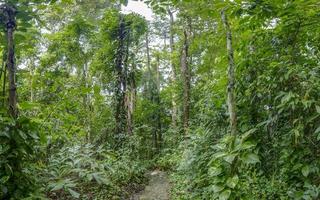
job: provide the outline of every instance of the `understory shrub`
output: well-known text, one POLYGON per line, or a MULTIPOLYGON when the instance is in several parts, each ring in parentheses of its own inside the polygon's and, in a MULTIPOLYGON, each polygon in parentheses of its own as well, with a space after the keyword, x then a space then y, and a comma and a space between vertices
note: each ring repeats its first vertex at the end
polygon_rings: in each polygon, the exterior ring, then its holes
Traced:
POLYGON ((43 199, 119 199, 128 197, 130 190, 128 187, 135 187, 136 184, 141 184, 144 180, 144 174, 147 166, 144 162, 130 158, 128 155, 119 153, 115 151, 109 150, 105 147, 101 146, 96 146, 92 144, 75 144, 71 145, 66 145, 60 149, 57 149, 51 156, 47 158, 47 163, 39 163, 33 167, 38 169, 37 180, 39 180, 42 187, 37 192, 32 194, 28 199, 42 198, 43 199))
POLYGON ((227 134, 219 139, 212 140, 216 135, 214 131, 210 131, 203 128, 199 128, 195 131, 195 135, 185 144, 180 144, 180 150, 183 155, 180 160, 176 160, 178 167, 170 176, 174 186, 171 192, 172 199, 183 200, 188 200, 217 199, 221 200, 232 199, 242 199, 246 200, 257 199, 294 199, 313 200, 319 198, 319 161, 308 158, 307 155, 311 152, 306 148, 303 149, 290 147, 290 139, 280 141, 282 145, 286 145, 273 160, 266 160, 264 149, 257 145, 259 141, 255 136, 263 129, 258 128, 254 128, 247 131, 236 136, 231 136, 227 134), (277 166, 276 171, 271 172, 264 169, 264 165, 270 165, 277 166))

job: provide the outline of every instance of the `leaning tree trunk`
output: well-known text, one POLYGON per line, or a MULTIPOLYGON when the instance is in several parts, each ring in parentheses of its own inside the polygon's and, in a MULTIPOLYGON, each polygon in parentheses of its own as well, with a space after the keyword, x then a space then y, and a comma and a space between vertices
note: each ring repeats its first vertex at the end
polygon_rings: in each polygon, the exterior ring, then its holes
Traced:
POLYGON ((227 16, 225 13, 225 10, 221 10, 221 15, 222 21, 226 30, 227 49, 228 55, 228 78, 227 99, 228 111, 229 113, 231 130, 231 134, 234 135, 237 133, 237 120, 236 113, 235 94, 234 90, 235 80, 235 72, 234 56, 232 42, 232 35, 230 27, 227 16))
MULTIPOLYGON (((171 79, 173 86, 176 82, 176 69, 174 65, 174 59, 173 61, 174 55, 174 30, 173 32, 174 19, 172 11, 169 8, 168 12, 170 19, 170 41, 169 39, 170 47, 170 52, 171 56, 170 60, 171 70, 171 79)), ((178 112, 176 98, 176 93, 174 92, 172 92, 172 125, 174 129, 177 127, 177 118, 178 112)))
POLYGON ((187 135, 188 134, 189 124, 190 101, 190 71, 188 63, 188 52, 189 48, 188 39, 188 34, 186 30, 184 32, 184 42, 182 50, 181 59, 181 69, 183 80, 183 126, 185 135, 187 135))
POLYGON ((9 114, 14 118, 18 118, 17 101, 16 80, 16 73, 14 55, 14 36, 13 38, 15 27, 16 29, 16 24, 15 20, 16 10, 12 7, 7 5, 4 10, 4 14, 6 18, 6 24, 7 46, 7 59, 6 63, 8 71, 9 89, 9 114))

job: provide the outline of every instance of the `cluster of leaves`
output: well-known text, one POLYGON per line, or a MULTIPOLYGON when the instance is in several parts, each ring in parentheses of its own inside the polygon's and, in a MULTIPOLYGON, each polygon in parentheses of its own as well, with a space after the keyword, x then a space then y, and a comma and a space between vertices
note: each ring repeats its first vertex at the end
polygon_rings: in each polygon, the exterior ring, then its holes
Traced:
POLYGON ((35 153, 39 151, 37 147, 39 143, 39 139, 37 130, 38 126, 37 124, 24 117, 14 120, 5 114, 1 114, 0 117, 0 190, 0 199, 11 197, 16 199, 20 199, 24 197, 29 192, 34 190, 35 184, 35 179, 31 178, 32 177, 32 170, 30 170, 30 163, 36 160, 35 153))
MULTIPOLYGON (((112 71, 111 58, 99 57, 99 53, 104 52, 103 56, 113 57, 116 46, 111 44, 114 38, 106 38, 106 31, 115 31, 119 23, 111 21, 121 15, 118 9, 107 9, 114 5, 118 5, 118 1, 72 1, 68 0, 56 1, 24 1, 16 0, 3 2, 13 4, 19 10, 16 17, 18 26, 15 33, 19 102, 18 106, 22 117, 15 121, 1 114, 0 123, 0 198, 22 199, 29 195, 28 199, 96 199, 126 198, 130 190, 125 191, 124 186, 133 187, 128 183, 137 184, 142 182, 146 164, 133 158, 132 149, 124 146, 118 153, 103 147, 97 147, 94 145, 112 145, 110 133, 115 125, 113 120, 109 97, 106 93, 107 88, 113 79, 106 71, 112 71), (77 142, 69 143, 74 137, 78 138, 77 142), (112 19, 106 20, 108 12, 112 19), (93 146, 89 141, 95 141, 93 146), (39 123, 38 127, 33 121, 39 123), (102 17, 105 12, 106 18, 102 17)), ((131 33, 130 42, 135 45, 146 30, 145 21, 140 15, 130 14, 124 16, 127 22, 126 27, 131 33)), ((0 76, 4 94, 1 98, 5 107, 6 76, 0 76)), ((5 41, 1 37, 0 52, 5 54, 5 41)), ((121 1, 124 5, 127 1, 121 1)))
POLYGON ((181 149, 187 145, 187 149, 180 152, 183 156, 176 164, 177 166, 177 170, 173 175, 173 181, 178 184, 174 189, 173 196, 179 199, 183 197, 187 199, 233 199, 240 196, 238 192, 242 192, 241 183, 246 182, 248 178, 242 173, 254 168, 260 161, 257 153, 256 144, 253 139, 252 135, 255 130, 249 130, 241 136, 226 136, 216 141, 208 141, 213 135, 211 132, 202 128, 199 128, 191 139, 182 145, 181 149))
MULTIPOLYGON (((154 74, 143 67, 144 56, 142 40, 148 24, 141 16, 134 14, 123 15, 118 11, 119 1, 84 0, 40 1, 11 0, 13 1, 0 1, 0 5, 10 2, 18 8, 15 37, 17 62, 23 69, 18 70, 19 108, 23 117, 13 120, 1 111, 0 124, 0 198, 22 199, 33 189, 36 182, 43 186, 31 195, 29 199, 49 198, 54 199, 99 199, 126 198, 123 188, 130 182, 140 184, 146 165, 140 160, 154 158, 158 152, 157 137, 163 150, 156 164, 163 169, 177 169, 172 177, 175 184, 173 191, 173 199, 320 199, 319 157, 320 131, 320 107, 319 100, 320 88, 319 65, 320 39, 318 21, 320 12, 317 0, 301 1, 219 1, 205 0, 189 1, 167 0, 160 1, 152 0, 146 1, 162 18, 154 25, 153 36, 164 40, 164 46, 150 47, 152 54, 160 59, 155 64, 151 58, 151 67, 166 68, 162 77, 168 77, 166 65, 171 62, 177 74, 176 80, 164 81, 159 74, 159 95, 150 81, 154 74), (112 96, 116 88, 115 59, 123 52, 125 65, 123 70, 125 82, 120 89, 130 81, 135 103, 133 117, 134 135, 121 134, 125 142, 122 148, 116 152, 104 146, 116 146, 113 138, 117 133, 111 134, 116 126, 113 114, 115 105, 112 96), (225 8, 229 18, 234 41, 236 68, 236 98, 238 122, 238 136, 228 136, 228 116, 226 112, 225 97, 227 78, 225 74, 227 63, 225 44, 225 33, 217 11, 225 8), (177 104, 178 111, 183 107, 181 73, 178 69, 180 52, 184 39, 182 28, 187 25, 190 30, 189 47, 189 60, 192 88, 190 118, 191 129, 187 139, 180 135, 181 121, 177 120, 178 127, 169 128, 172 104, 177 104), (164 16, 169 11, 179 10, 176 22, 170 25, 164 16), (171 33, 174 44, 172 55, 168 56, 167 37, 171 33), (125 40, 119 41, 119 24, 124 19, 125 40), (40 148, 48 150, 37 157, 33 156, 40 148), (120 42, 125 42, 125 48, 119 52, 120 42), (75 143, 66 142, 74 138, 81 138, 75 143), (158 95, 160 100, 156 103, 151 99, 158 95), (42 22, 46 22, 46 29, 39 26, 42 22), (38 174, 36 179, 30 178, 32 174, 38 174), (41 122, 39 126, 30 120, 41 122), (176 144, 183 140, 178 149, 176 144), (43 30, 49 34, 41 34, 43 30)), ((5 41, 1 38, 0 50, 5 56, 5 41)), ((6 91, 5 76, 1 76, 1 85, 6 91)), ((6 100, 5 94, 0 100, 6 100)), ((126 0, 119 2, 126 5, 126 0)))
MULTIPOLYGON (((191 54, 202 61, 193 66, 193 74, 195 81, 193 88, 192 99, 195 103, 193 109, 193 123, 191 140, 184 145, 180 153, 185 154, 184 159, 176 161, 180 169, 172 176, 176 186, 173 193, 174 198, 183 199, 319 199, 319 193, 319 110, 319 33, 315 21, 319 19, 319 15, 315 14, 318 10, 316 1, 262 1, 235 2, 228 6, 228 13, 234 38, 235 58, 237 64, 236 79, 236 85, 238 125, 238 136, 234 138, 227 135, 227 120, 225 100, 226 76, 221 73, 226 71, 226 51, 222 48, 225 42, 220 35, 220 20, 214 10, 220 8, 218 2, 204 0, 198 2, 197 6, 201 11, 191 7, 186 7, 185 13, 191 16, 195 13, 201 16, 196 25, 214 23, 213 29, 194 26, 200 32, 194 31, 195 35, 191 43, 191 54), (254 130, 246 140, 246 130, 254 130), (196 54, 200 49, 201 55, 196 54), (198 131, 204 129, 208 131, 198 131)), ((182 3, 175 5, 179 8, 183 7, 182 3)))
POLYGON ((127 189, 126 186, 134 187, 134 184, 141 184, 144 179, 144 173, 146 169, 146 165, 139 161, 131 159, 127 154, 120 154, 113 151, 109 150, 102 146, 95 146, 91 144, 75 144, 62 147, 47 158, 47 163, 38 163, 37 167, 38 169, 37 178, 42 186, 38 193, 34 193, 28 198, 42 197, 43 198, 48 197, 51 199, 90 199, 94 198, 109 199, 125 198, 129 193, 123 189, 127 189))

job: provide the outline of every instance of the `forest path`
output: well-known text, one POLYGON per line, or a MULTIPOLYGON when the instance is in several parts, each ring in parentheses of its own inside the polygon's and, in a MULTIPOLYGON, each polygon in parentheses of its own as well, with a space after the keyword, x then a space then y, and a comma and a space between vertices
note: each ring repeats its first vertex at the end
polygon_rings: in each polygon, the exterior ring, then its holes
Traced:
POLYGON ((131 200, 169 200, 169 196, 170 186, 168 178, 168 176, 165 172, 157 170, 156 170, 149 173, 148 172, 149 182, 148 184, 145 188, 145 189, 132 197, 131 200))

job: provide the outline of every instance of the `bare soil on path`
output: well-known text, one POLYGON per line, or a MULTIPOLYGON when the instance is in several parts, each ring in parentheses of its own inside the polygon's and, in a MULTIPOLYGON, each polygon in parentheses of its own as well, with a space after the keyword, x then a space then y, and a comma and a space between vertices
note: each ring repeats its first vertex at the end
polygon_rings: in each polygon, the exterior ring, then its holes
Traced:
POLYGON ((170 186, 168 178, 168 176, 165 172, 157 170, 148 173, 149 182, 147 186, 146 186, 144 190, 134 195, 129 199, 131 200, 169 200, 169 196, 170 186))

